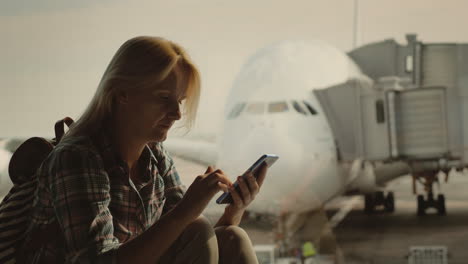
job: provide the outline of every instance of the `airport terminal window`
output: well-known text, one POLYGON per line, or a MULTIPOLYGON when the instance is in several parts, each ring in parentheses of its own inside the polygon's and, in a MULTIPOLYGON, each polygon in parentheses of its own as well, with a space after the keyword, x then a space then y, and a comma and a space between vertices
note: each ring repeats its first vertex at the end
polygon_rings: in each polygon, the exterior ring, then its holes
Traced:
POLYGON ((237 118, 245 107, 246 103, 237 103, 232 109, 229 115, 228 114, 228 119, 232 119, 237 118))
POLYGON ((303 101, 304 104, 312 115, 317 115, 317 111, 308 103, 305 101, 303 101))
POLYGON ((302 115, 307 115, 307 113, 300 104, 296 101, 292 101, 294 109, 299 113, 304 114, 302 115))
POLYGON ((263 103, 258 102, 256 103, 251 103, 247 105, 246 112, 252 114, 263 114, 265 109, 265 104, 263 103))
POLYGON ((272 102, 274 103, 269 103, 268 108, 268 112, 271 113, 287 112, 288 110, 288 106, 286 102, 272 102))

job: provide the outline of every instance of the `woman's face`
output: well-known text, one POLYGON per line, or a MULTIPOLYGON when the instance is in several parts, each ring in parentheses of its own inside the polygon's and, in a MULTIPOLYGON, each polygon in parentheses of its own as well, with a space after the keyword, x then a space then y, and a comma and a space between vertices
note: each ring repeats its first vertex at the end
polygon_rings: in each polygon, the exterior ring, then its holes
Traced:
POLYGON ((130 131, 134 131, 136 136, 147 141, 164 141, 167 137, 168 132, 176 120, 180 120, 181 116, 180 106, 185 97, 186 90, 188 84, 186 75, 176 66, 172 72, 168 76, 168 77, 154 87, 129 95, 127 103, 124 108, 123 114, 125 115, 130 131))

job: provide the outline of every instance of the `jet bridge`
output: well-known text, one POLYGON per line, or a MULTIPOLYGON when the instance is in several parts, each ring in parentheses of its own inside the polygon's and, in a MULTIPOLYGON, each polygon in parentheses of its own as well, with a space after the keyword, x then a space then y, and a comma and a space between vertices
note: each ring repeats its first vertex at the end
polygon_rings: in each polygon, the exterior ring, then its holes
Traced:
POLYGON ((447 173, 452 168, 462 169, 468 165, 468 44, 438 43, 423 43, 417 40, 415 35, 407 35, 407 45, 401 45, 392 40, 388 40, 363 46, 352 51, 348 54, 373 81, 361 80, 353 80, 314 92, 321 104, 333 131, 341 160, 351 162, 358 159, 374 162, 404 161, 410 166, 414 181, 414 192, 416 193, 416 182, 422 182, 428 192, 428 199, 418 196, 418 214, 424 214, 426 207, 436 207, 442 215, 446 213, 443 194, 435 200, 432 193, 432 184, 438 181, 437 173, 441 171, 447 173))

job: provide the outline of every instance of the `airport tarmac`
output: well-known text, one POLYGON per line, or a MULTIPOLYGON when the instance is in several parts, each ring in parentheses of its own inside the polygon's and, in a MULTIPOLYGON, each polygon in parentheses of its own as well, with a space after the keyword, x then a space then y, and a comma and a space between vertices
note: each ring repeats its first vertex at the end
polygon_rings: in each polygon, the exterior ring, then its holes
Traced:
POLYGON ((438 216, 435 211, 427 211, 427 216, 416 216, 416 199, 412 193, 410 177, 400 178, 389 184, 389 189, 395 191, 396 203, 396 210, 393 214, 385 213, 378 213, 367 215, 363 213, 363 201, 358 202, 354 208, 334 230, 335 235, 347 263, 395 263, 408 263, 407 257, 410 246, 447 246, 449 254, 449 264, 468 263, 468 251, 466 247, 468 243, 468 174, 453 175, 447 184, 442 184, 442 190, 446 197, 447 216, 438 216))
MULTIPOLYGON (((349 212, 333 230, 338 246, 343 254, 345 263, 386 264, 408 263, 407 257, 410 246, 430 246, 439 245, 448 247, 449 257, 449 263, 454 264, 468 263, 468 251, 466 247, 468 240, 468 174, 450 174, 449 184, 441 183, 442 191, 446 197, 447 216, 439 216, 433 211, 422 217, 416 216, 416 199, 412 192, 410 177, 402 177, 390 183, 388 189, 394 191, 396 200, 396 209, 394 213, 376 213, 369 215, 363 213, 363 202, 361 198, 356 201, 349 212)), ((272 230, 275 226, 267 221, 257 221, 252 220, 243 222, 242 226, 248 232, 254 244, 268 244, 273 242, 272 230)), ((184 183, 188 186, 196 175, 203 173, 206 167, 174 157, 175 163, 184 183)), ((331 217, 352 198, 339 198, 328 206, 327 215, 331 217)), ((206 212, 222 213, 223 207, 212 203, 206 212)))

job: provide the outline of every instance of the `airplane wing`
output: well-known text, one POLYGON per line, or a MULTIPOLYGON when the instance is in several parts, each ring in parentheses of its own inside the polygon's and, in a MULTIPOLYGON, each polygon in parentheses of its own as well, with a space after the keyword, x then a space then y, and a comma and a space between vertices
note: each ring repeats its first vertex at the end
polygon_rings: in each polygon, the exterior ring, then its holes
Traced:
POLYGON ((216 165, 217 160, 218 156, 217 145, 215 142, 210 142, 205 140, 197 139, 174 138, 170 138, 163 142, 165 148, 169 151, 170 154, 178 157, 198 163, 207 166, 212 165, 212 166, 216 165))

